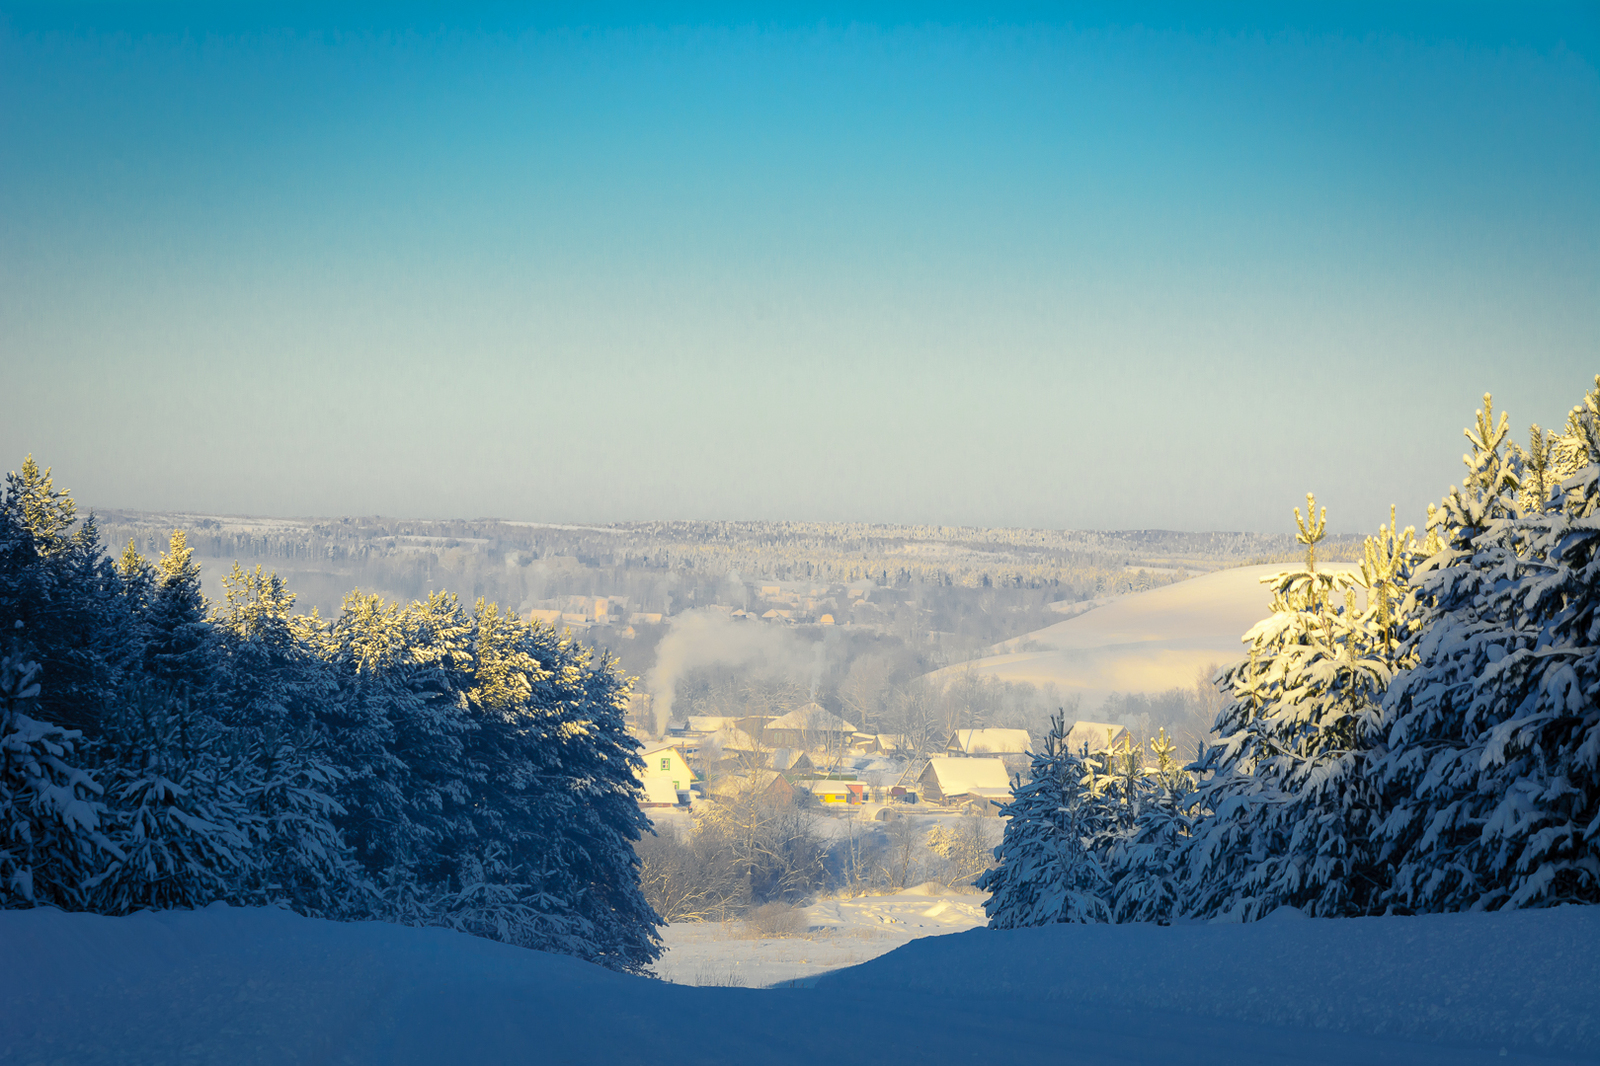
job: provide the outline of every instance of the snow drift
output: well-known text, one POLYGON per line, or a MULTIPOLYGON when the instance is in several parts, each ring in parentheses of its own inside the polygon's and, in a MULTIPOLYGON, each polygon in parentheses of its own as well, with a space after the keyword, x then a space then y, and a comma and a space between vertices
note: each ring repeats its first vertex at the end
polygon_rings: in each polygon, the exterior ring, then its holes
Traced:
POLYGON ((709 1063, 877 1063, 925 1057, 942 1064, 1020 1061, 1099 1063, 1183 1062, 1188 1066, 1295 1063, 1485 1064, 1593 1061, 1600 1057, 1600 909, 1349 920, 1270 920, 1250 926, 1117 926, 984 930, 924 939, 804 989, 695 988, 621 975, 574 959, 521 949, 444 930, 306 919, 281 910, 216 907, 113 918, 47 909, 0 912, 0 1059, 6 1062, 135 1063, 656 1063, 665 1049, 709 1063))

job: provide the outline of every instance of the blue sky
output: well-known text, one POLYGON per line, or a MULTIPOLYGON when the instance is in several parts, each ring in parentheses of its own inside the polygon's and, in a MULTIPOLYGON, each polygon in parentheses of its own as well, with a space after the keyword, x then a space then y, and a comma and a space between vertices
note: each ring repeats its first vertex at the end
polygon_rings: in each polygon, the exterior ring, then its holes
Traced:
POLYGON ((1395 502, 1411 521, 1458 476, 1462 428, 1490 389, 1518 426, 1558 423, 1600 369, 1600 99, 1593 7, 1070 6, 772 9, 600 7, 383 8, 0 4, 0 371, 8 388, 0 458, 11 469, 31 450, 87 505, 300 515, 366 513, 595 521, 678 517, 830 519, 1097 528, 1286 529, 1306 490, 1318 491, 1339 530, 1374 528, 1395 502))

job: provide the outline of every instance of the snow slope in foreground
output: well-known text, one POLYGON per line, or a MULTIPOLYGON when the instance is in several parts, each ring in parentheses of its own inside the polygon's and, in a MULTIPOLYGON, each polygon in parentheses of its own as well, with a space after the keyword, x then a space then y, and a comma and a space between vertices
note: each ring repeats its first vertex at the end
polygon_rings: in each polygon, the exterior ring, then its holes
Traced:
POLYGON ((0 1060, 9 1063, 650 1063, 685 1058, 710 1064, 991 1063, 1152 1063, 1215 1066, 1267 1063, 1471 1064, 1600 1061, 1600 907, 1527 913, 1332 921, 1270 921, 1252 926, 1108 927, 969 932, 924 939, 805 989, 694 988, 617 975, 583 963, 434 930, 314 921, 280 911, 216 908, 117 919, 47 910, 0 912, 0 1060))

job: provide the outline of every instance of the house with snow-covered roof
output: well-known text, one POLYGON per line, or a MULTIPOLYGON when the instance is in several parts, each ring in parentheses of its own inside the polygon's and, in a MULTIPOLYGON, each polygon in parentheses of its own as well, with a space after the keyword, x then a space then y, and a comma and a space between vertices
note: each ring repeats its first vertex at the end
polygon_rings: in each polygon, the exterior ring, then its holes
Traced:
POLYGON ((786 747, 808 749, 843 746, 857 730, 855 726, 813 702, 766 723, 762 736, 764 742, 774 747, 786 747))
POLYGON ((985 728, 956 730, 951 736, 945 749, 947 755, 1024 755, 1029 751, 1032 742, 1028 731, 1024 729, 985 728))
POLYGON ((919 790, 927 801, 945 804, 959 803, 970 797, 979 797, 1000 802, 1009 802, 1011 798, 1010 778, 1004 761, 999 757, 968 757, 937 755, 929 757, 928 764, 919 778, 919 790))
POLYGON ((1071 754, 1078 755, 1086 749, 1092 755, 1103 751, 1109 746, 1120 745, 1129 734, 1125 727, 1106 723, 1079 721, 1071 728, 1065 739, 1065 747, 1071 754))

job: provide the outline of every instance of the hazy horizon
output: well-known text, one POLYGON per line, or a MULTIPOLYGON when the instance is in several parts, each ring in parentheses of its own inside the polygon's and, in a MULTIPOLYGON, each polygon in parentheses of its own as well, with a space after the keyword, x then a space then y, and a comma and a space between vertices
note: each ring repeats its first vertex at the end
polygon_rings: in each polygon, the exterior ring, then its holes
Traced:
POLYGON ((674 519, 827 521, 1061 529, 1286 530, 1311 489, 1340 533, 1374 530, 1395 503, 1411 524, 1461 475, 1462 431, 1489 390, 1523 442, 1530 422, 1557 427, 1600 369, 1600 98, 1594 8, 1576 4, 1518 10, 1202 7, 1097 8, 796 13, 762 20, 691 8, 520 15, 510 9, 203 7, 0 5, 0 365, 11 401, 0 427, 0 466, 15 470, 30 451, 87 508, 276 516, 495 517, 560 524, 674 519))

